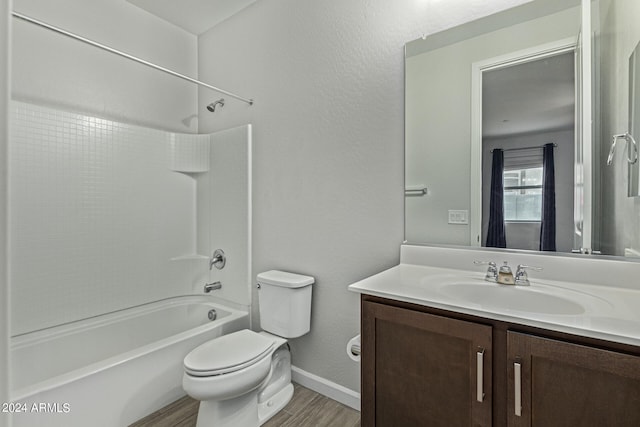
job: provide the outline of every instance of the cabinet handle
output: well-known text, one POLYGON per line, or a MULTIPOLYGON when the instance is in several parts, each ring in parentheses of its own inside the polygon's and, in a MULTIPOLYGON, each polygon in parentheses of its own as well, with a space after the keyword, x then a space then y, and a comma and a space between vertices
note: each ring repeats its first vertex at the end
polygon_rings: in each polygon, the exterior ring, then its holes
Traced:
POLYGON ((522 402, 521 379, 521 364, 516 362, 514 365, 514 389, 515 393, 514 406, 516 416, 520 417, 522 413, 522 402))
POLYGON ((485 349, 480 348, 477 354, 477 402, 483 402, 484 395, 483 390, 483 361, 485 349))

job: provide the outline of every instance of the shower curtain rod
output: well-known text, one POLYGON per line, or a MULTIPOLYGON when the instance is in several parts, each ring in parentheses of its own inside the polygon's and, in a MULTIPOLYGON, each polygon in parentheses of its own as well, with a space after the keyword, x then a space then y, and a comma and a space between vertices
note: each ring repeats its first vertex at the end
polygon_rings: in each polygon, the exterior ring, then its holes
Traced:
MULTIPOLYGON (((537 146, 531 146, 514 148, 510 148, 502 149, 504 151, 514 151, 531 149, 544 148, 544 145, 541 145, 537 146)), ((557 147, 557 143, 553 143, 553 148, 557 147)), ((496 149, 493 149, 489 151, 492 152, 496 149)))
POLYGON ((253 105, 253 99, 248 99, 216 87, 166 68, 113 48, 78 35, 25 15, 14 11, 11 15, 16 18, 36 25, 50 30, 93 46, 126 58, 155 69, 182 79, 188 81, 215 91, 252 105, 253 105))

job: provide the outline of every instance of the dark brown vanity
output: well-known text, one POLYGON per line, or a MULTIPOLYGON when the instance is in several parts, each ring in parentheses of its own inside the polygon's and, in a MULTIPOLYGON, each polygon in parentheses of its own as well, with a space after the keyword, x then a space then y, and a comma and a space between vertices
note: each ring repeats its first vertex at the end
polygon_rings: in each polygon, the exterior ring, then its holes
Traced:
POLYGON ((362 426, 535 426, 539 427, 596 426, 640 426, 640 347, 559 332, 384 298, 361 294, 362 367, 362 426))

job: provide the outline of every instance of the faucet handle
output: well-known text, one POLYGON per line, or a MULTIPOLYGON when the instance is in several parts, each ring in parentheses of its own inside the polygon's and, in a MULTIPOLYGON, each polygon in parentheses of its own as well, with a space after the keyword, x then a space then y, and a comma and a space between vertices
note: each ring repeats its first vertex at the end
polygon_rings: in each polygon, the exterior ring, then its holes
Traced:
POLYGON ((495 262, 491 261, 480 261, 476 260, 472 262, 476 265, 488 265, 487 271, 485 277, 485 281, 495 282, 497 281, 498 273, 497 267, 495 262))
POLYGON ((214 266, 218 269, 223 269, 226 263, 226 256, 223 250, 221 249, 216 249, 213 254, 209 261, 209 268, 211 271, 214 266))
POLYGON ((529 286, 530 284, 527 273, 526 269, 537 271, 541 271, 544 269, 541 267, 531 266, 519 264, 517 268, 515 276, 515 285, 529 286))

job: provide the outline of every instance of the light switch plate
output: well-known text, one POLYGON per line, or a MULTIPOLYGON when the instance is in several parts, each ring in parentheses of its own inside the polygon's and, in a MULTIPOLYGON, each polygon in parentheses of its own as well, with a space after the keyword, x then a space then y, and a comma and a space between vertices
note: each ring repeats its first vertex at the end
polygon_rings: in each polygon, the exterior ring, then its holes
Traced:
POLYGON ((459 224, 465 225, 469 223, 469 210, 448 210, 448 223, 452 224, 461 225, 459 224))

